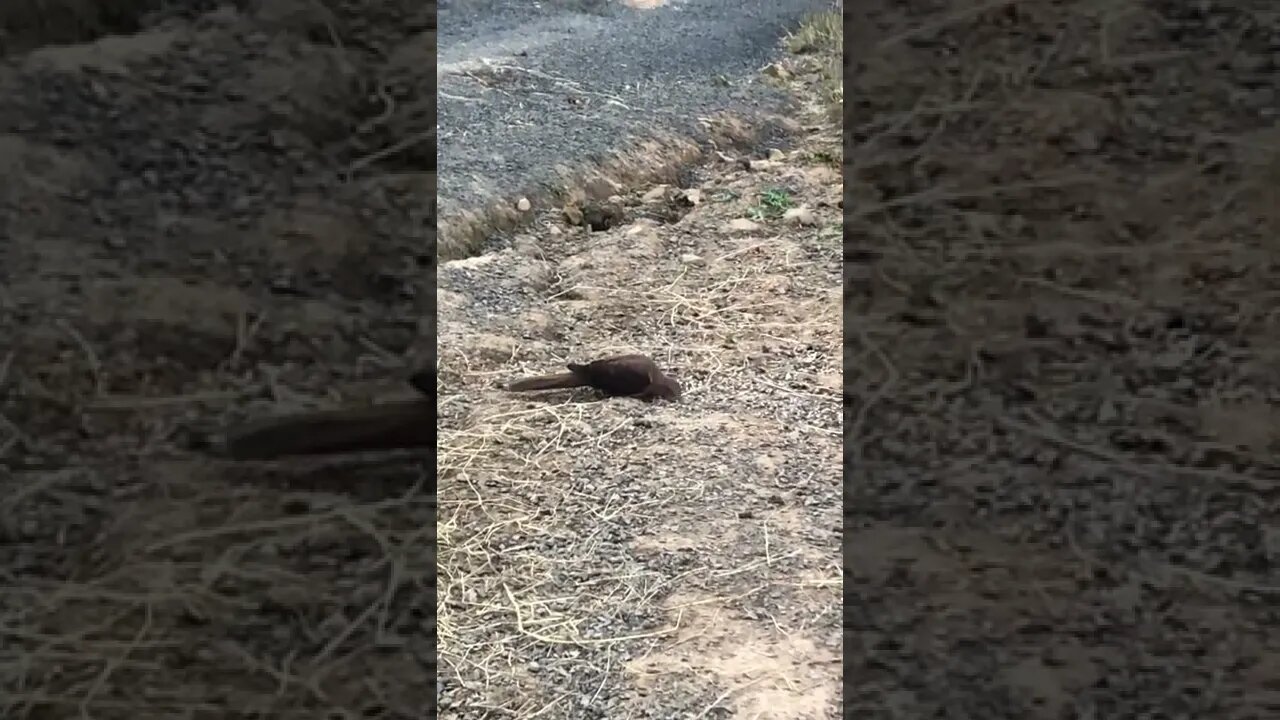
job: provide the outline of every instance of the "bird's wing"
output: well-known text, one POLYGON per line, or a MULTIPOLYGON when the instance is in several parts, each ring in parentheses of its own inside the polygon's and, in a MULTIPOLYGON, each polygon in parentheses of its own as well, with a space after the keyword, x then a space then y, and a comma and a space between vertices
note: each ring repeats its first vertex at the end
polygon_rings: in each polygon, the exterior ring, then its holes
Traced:
POLYGON ((649 386, 652 363, 642 356, 621 356, 594 361, 584 366, 593 386, 613 395, 632 395, 642 392, 649 386))

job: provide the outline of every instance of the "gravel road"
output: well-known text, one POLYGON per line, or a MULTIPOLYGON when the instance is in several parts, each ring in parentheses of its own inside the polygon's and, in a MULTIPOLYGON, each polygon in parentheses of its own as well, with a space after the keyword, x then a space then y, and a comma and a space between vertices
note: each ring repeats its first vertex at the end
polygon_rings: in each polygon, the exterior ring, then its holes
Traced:
POLYGON ((439 200, 442 215, 496 194, 505 195, 546 180, 555 165, 585 162, 612 151, 622 139, 645 135, 659 129, 689 132, 697 130, 697 118, 718 111, 757 112, 777 106, 783 98, 758 81, 757 72, 776 51, 779 39, 805 15, 830 4, 822 0, 677 0, 653 9, 638 9, 616 0, 560 0, 538 3, 509 0, 453 0, 439 5, 439 200))

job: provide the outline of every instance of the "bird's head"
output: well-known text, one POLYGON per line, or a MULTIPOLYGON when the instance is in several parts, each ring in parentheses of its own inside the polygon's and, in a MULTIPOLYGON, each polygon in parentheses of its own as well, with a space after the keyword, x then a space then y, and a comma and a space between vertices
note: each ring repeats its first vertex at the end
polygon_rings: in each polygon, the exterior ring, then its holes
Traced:
POLYGON ((654 397, 670 400, 674 400, 679 399, 682 394, 682 387, 678 382, 668 377, 663 377, 658 381, 653 383, 651 387, 651 392, 654 397))

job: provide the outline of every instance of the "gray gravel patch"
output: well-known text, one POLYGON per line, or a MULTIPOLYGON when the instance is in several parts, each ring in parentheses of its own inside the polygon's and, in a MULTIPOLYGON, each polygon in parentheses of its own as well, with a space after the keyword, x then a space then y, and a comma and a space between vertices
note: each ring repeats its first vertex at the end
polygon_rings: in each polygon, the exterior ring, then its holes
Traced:
POLYGON ((556 165, 582 165, 607 156, 627 140, 661 131, 698 135, 698 118, 726 110, 750 117, 783 108, 786 97, 760 82, 756 72, 777 53, 779 39, 809 13, 830 5, 822 0, 682 0, 654 10, 635 10, 616 2, 442 2, 439 12, 439 198, 442 215, 553 180, 556 165))

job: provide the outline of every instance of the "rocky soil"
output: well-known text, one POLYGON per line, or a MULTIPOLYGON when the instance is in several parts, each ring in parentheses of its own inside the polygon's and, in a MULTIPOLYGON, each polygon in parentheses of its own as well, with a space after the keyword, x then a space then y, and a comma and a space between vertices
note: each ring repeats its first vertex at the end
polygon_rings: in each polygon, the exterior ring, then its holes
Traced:
POLYGON ((1268 718, 1280 713, 1280 689, 1273 669, 1280 658, 1280 497, 1277 291, 1280 15, 1264 1, 1008 2, 969 4, 885 0, 859 18, 846 75, 846 272, 845 713, 859 718, 1268 718))
POLYGON ((407 367, 430 358, 434 192, 433 6, 407 1, 346 2, 118 3, 65 1, 6 4, 0 19, 0 415, 0 716, 18 718, 423 717, 434 704, 434 491, 422 459, 239 466, 217 462, 201 452, 210 435, 235 418, 396 392, 407 367))

